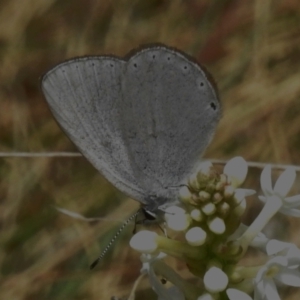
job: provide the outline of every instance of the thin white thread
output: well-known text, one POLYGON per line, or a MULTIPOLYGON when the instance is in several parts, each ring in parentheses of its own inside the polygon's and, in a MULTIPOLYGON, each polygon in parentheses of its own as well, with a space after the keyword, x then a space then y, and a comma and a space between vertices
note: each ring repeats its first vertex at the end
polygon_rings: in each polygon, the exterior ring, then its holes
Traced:
MULTIPOLYGON (((0 157, 7 158, 28 158, 59 157, 82 157, 83 155, 79 152, 0 152, 0 157)), ((274 169, 285 169, 289 167, 293 167, 296 171, 300 171, 300 166, 284 164, 263 163, 259 162, 247 162, 248 166, 251 167, 263 169, 266 165, 270 164, 274 169)), ((224 165, 228 162, 227 160, 211 159, 206 159, 215 164, 219 164, 224 165)))
POLYGON ((22 157, 27 158, 46 157, 82 157, 82 154, 78 152, 0 152, 0 157, 22 157))
MULTIPOLYGON (((250 167, 258 168, 263 169, 265 166, 270 165, 275 169, 285 169, 291 167, 295 169, 295 171, 300 171, 300 166, 295 165, 281 164, 268 163, 254 162, 249 161, 251 162, 246 161, 247 165, 250 167)), ((215 164, 219 164, 223 165, 227 163, 229 161, 224 160, 212 159, 206 159, 208 160, 212 163, 215 164)))

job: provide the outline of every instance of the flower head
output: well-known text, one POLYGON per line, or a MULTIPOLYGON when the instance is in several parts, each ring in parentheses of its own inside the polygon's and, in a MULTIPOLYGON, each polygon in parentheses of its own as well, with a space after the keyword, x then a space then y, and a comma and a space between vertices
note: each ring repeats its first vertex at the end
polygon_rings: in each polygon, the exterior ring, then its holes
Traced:
POLYGON ((261 187, 265 196, 259 196, 260 200, 265 203, 271 199, 273 202, 281 200, 281 205, 279 211, 284 214, 293 216, 300 217, 300 209, 297 208, 300 207, 300 194, 290 197, 286 197, 292 186, 294 182, 296 177, 296 173, 294 168, 290 167, 285 170, 279 177, 275 183, 274 188, 272 187, 271 172, 271 166, 267 165, 263 170, 261 174, 261 187))
POLYGON ((292 215, 300 215, 300 195, 287 197, 295 178, 295 172, 291 167, 281 174, 273 187, 271 180, 271 167, 267 166, 261 173, 261 184, 264 195, 259 198, 266 204, 251 224, 247 226, 242 223, 241 218, 246 209, 246 197, 255 193, 253 190, 240 188, 247 174, 247 164, 240 156, 228 162, 224 168, 224 172, 220 174, 214 169, 211 163, 206 162, 201 164, 197 173, 190 178, 187 185, 180 190, 181 203, 169 206, 164 210, 169 237, 145 230, 139 232, 133 236, 130 243, 133 248, 142 253, 141 259, 143 263, 142 273, 147 274, 153 289, 158 296, 158 300, 167 300, 171 299, 180 300, 214 300, 218 299, 243 300, 252 300, 250 295, 254 294, 254 300, 280 300, 276 286, 276 282, 292 286, 300 287, 300 249, 292 244, 270 239, 261 231, 269 221, 278 211, 292 215), (203 285, 195 286, 183 279, 161 260, 168 255, 180 259, 185 263, 191 273, 202 280, 203 285), (249 246, 253 247, 262 252, 267 257, 261 265, 247 266, 240 265, 240 260, 245 254, 249 246), (161 283, 159 275, 174 285, 168 288, 161 283))
POLYGON ((300 272, 296 270, 289 268, 289 263, 287 257, 281 256, 276 256, 268 261, 259 271, 255 279, 255 294, 254 300, 265 299, 267 300, 280 299, 276 286, 274 279, 282 283, 287 285, 300 287, 300 272))

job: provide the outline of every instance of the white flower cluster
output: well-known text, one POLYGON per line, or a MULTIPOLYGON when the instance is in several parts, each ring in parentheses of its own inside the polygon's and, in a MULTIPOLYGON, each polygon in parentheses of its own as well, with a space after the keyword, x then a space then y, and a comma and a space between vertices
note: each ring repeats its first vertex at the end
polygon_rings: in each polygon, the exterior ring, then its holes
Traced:
POLYGON ((172 231, 177 233, 174 239, 149 231, 144 230, 137 233, 133 236, 130 242, 131 247, 142 253, 141 257, 143 264, 142 273, 148 275, 152 287, 157 294, 159 300, 220 300, 224 299, 237 300, 275 300, 280 299, 275 282, 300 288, 300 250, 294 244, 268 239, 261 231, 277 212, 293 216, 300 217, 300 195, 287 197, 296 176, 295 170, 289 168, 282 173, 273 188, 271 181, 271 167, 267 166, 263 170, 261 176, 261 187, 264 195, 259 198, 265 205, 252 224, 248 227, 241 222, 241 218, 246 208, 246 196, 254 194, 256 191, 238 188, 246 178, 248 168, 245 160, 240 157, 236 157, 227 163, 222 174, 218 174, 210 163, 203 163, 197 173, 189 180, 188 184, 181 192, 181 199, 182 205, 167 207, 165 214, 166 225, 172 231), (167 254, 184 261, 192 274, 199 278, 200 284, 194 285, 181 278, 177 273, 164 263, 163 259, 167 254), (266 254, 265 263, 255 266, 244 266, 239 263, 248 250, 249 246, 258 249, 266 254), (161 282, 158 277, 162 277, 174 285, 167 289, 161 282))

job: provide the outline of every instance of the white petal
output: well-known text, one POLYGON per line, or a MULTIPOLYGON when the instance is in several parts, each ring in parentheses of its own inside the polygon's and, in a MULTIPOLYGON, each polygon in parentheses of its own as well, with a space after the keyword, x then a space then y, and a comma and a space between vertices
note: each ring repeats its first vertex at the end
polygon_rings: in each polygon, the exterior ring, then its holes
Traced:
POLYGON ((297 204, 297 202, 291 203, 286 203, 286 200, 287 198, 284 199, 284 204, 283 204, 285 208, 290 209, 295 209, 300 208, 300 200, 297 204))
POLYGON ((255 280, 255 284, 257 284, 261 282, 265 282, 266 278, 266 275, 271 268, 275 266, 279 267, 276 269, 283 267, 281 266, 285 267, 288 265, 288 261, 286 257, 281 256, 277 256, 272 258, 267 262, 267 263, 260 268, 256 275, 255 280))
POLYGON ((287 285, 296 287, 300 287, 300 273, 296 270, 283 269, 278 275, 275 276, 276 280, 277 279, 281 282, 287 285))
POLYGON ((261 233, 260 233, 251 241, 250 245, 255 248, 259 249, 264 252, 266 252, 266 246, 269 241, 269 240, 266 236, 261 233))
POLYGON ((235 201, 236 203, 240 203, 241 201, 245 199, 245 191, 244 193, 243 189, 237 189, 236 191, 235 189, 234 195, 235 201))
POLYGON ((258 196, 259 200, 263 202, 264 203, 266 203, 267 199, 267 197, 263 196, 258 196))
POLYGON ((246 199, 243 199, 233 210, 234 216, 237 217, 241 217, 244 213, 246 209, 247 205, 246 199))
POLYGON ((267 300, 281 300, 281 299, 277 291, 276 285, 275 284, 273 280, 265 280, 265 285, 264 283, 265 291, 265 295, 267 300))
POLYGON ((296 245, 292 244, 291 244, 288 250, 287 254, 289 266, 295 266, 295 265, 299 267, 300 263, 300 250, 296 245))
POLYGON ((288 261, 286 257, 282 256, 278 256, 271 258, 266 264, 266 266, 269 268, 274 266, 274 265, 279 267, 279 268, 283 267, 287 267, 288 265, 288 261))
POLYGON ((271 165, 267 165, 263 170, 261 174, 260 179, 261 187, 265 195, 268 196, 272 194, 273 192, 272 186, 271 173, 271 165))
POLYGON ((270 256, 276 254, 277 254, 282 251, 287 250, 288 248, 289 243, 287 243, 273 239, 269 241, 266 247, 267 254, 270 256))
POLYGON ((265 293, 264 282, 262 281, 260 282, 255 284, 254 289, 254 300, 263 300, 265 295, 265 293))
POLYGON ((300 210, 295 208, 288 208, 283 206, 280 210, 280 214, 281 212, 282 214, 291 216, 296 217, 300 217, 300 210))
POLYGON ((296 175, 295 169, 293 167, 289 167, 279 176, 274 187, 274 192, 282 196, 283 197, 285 197, 290 190, 295 181, 296 175))
MULTIPOLYGON (((265 275, 267 272, 269 268, 269 267, 265 265, 263 266, 259 269, 259 270, 256 275, 255 282, 257 285, 259 282, 263 282, 265 275)), ((258 287, 261 288, 261 286, 258 287)))
POLYGON ((300 194, 296 195, 290 197, 286 197, 284 200, 286 206, 287 204, 290 208, 300 206, 300 194))
POLYGON ((287 257, 288 261, 288 265, 291 266, 295 264, 299 264, 300 260, 300 250, 295 244, 291 243, 284 242, 273 239, 269 241, 266 247, 267 254, 270 256, 273 255, 283 255, 287 257))
POLYGON ((227 175, 229 178, 232 185, 236 187, 241 185, 244 181, 246 177, 248 169, 248 166, 245 160, 241 157, 235 157, 227 162, 227 164, 225 165, 223 173, 227 175))
POLYGON ((226 293, 230 300, 238 300, 236 299, 243 300, 252 300, 252 298, 248 295, 245 293, 239 290, 231 288, 230 288, 226 290, 226 293))

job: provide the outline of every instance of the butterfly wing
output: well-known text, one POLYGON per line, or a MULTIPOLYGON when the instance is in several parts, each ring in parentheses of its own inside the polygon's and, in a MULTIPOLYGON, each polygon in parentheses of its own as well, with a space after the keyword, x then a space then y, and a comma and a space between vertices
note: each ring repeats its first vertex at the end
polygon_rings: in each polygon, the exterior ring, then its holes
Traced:
POLYGON ((144 197, 143 191, 133 173, 130 169, 131 163, 128 158, 126 146, 124 144, 124 137, 120 128, 120 116, 122 113, 120 104, 123 100, 121 81, 124 67, 127 63, 120 59, 109 57, 84 57, 67 61, 57 66, 44 75, 42 79, 42 90, 53 114, 58 123, 67 135, 91 163, 98 170, 111 182, 119 189, 135 199, 142 201, 144 197))
POLYGON ((126 60, 109 57, 87 57, 71 60, 61 64, 51 70, 43 77, 42 88, 50 108, 61 127, 88 160, 114 185, 129 196, 145 204, 149 204, 149 196, 171 200, 177 191, 171 187, 180 185, 191 172, 199 159, 200 154, 204 151, 210 140, 221 114, 221 108, 214 89, 203 69, 196 63, 179 52, 164 46, 156 46, 143 49, 133 54, 126 60))
POLYGON ((177 192, 173 187, 183 183, 200 161, 200 156, 208 145, 221 115, 221 108, 214 88, 207 75, 199 65, 179 52, 165 47, 159 46, 145 49, 130 57, 125 67, 122 83, 126 101, 121 102, 122 108, 122 135, 130 156, 130 160, 133 166, 132 170, 138 174, 143 174, 138 179, 149 195, 166 198, 174 197, 177 192))

